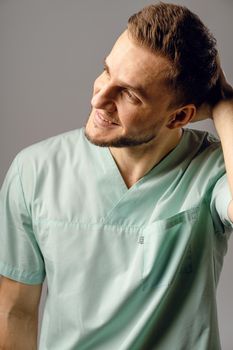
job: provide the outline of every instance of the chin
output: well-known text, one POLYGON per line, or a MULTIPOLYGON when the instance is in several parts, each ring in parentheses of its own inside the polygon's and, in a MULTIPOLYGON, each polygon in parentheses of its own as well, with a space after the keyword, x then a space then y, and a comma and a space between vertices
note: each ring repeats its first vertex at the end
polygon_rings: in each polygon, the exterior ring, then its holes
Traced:
MULTIPOLYGON (((88 124, 85 128, 85 130, 84 134, 88 141, 89 141, 93 144, 97 146, 106 147, 108 147, 109 146, 109 142, 104 136, 102 132, 98 132, 97 128, 92 127, 88 127, 88 124)), ((111 141, 110 142, 111 144, 111 141)))
POLYGON ((112 146, 119 137, 114 136, 113 134, 116 134, 115 130, 107 129, 102 129, 96 126, 93 122, 92 118, 89 118, 89 119, 85 127, 85 136, 92 144, 103 147, 108 147, 112 146), (111 136, 110 134, 112 134, 112 138, 111 136))

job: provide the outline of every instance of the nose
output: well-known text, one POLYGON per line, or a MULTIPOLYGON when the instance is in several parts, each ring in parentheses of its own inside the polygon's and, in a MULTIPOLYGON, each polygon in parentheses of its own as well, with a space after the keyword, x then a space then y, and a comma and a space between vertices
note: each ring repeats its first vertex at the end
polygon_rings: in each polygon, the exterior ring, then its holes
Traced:
POLYGON ((110 113, 114 112, 116 110, 116 106, 114 101, 111 87, 107 84, 103 84, 100 86, 95 86, 94 89, 94 93, 91 102, 92 107, 93 107, 97 109, 103 109, 110 113))

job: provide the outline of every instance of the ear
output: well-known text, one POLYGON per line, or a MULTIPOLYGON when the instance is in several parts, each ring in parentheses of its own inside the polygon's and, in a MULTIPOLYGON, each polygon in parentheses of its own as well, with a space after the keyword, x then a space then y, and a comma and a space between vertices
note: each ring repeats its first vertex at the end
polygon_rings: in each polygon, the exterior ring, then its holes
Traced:
POLYGON ((170 116, 167 126, 170 129, 179 128, 184 126, 188 124, 195 117, 196 113, 196 108, 194 104, 190 104, 179 108, 173 112, 170 116))

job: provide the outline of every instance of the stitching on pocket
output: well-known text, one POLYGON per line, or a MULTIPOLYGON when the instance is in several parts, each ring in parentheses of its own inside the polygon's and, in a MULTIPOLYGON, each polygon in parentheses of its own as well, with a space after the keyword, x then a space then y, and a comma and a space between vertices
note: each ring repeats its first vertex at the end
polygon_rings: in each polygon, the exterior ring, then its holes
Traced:
POLYGON ((178 224, 186 221, 190 221, 191 222, 197 220, 200 210, 201 205, 199 205, 195 207, 181 212, 171 217, 166 218, 156 221, 150 223, 145 229, 148 229, 154 226, 158 226, 161 229, 165 230, 170 228, 178 224))

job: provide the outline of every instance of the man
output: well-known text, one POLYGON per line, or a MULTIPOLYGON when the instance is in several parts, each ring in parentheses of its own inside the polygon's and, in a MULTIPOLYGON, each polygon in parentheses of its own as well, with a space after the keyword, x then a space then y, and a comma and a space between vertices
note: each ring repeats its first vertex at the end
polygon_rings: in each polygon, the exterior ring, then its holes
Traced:
POLYGON ((45 350, 86 349, 101 350, 168 350, 172 349, 217 350, 221 349, 218 331, 216 304, 216 288, 229 235, 233 227, 233 207, 232 203, 233 183, 233 110, 232 89, 227 83, 220 67, 215 40, 197 16, 184 7, 160 3, 146 8, 129 19, 127 30, 122 33, 105 61, 104 71, 95 81, 92 102, 92 109, 86 127, 47 139, 23 150, 15 157, 2 187, 0 212, 1 228, 0 271, 2 278, 0 293, 0 347, 6 349, 36 349, 38 305, 43 281, 47 276, 48 292, 43 319, 39 349, 45 350), (182 128, 191 121, 202 119, 212 117, 222 143, 208 133, 182 128))

